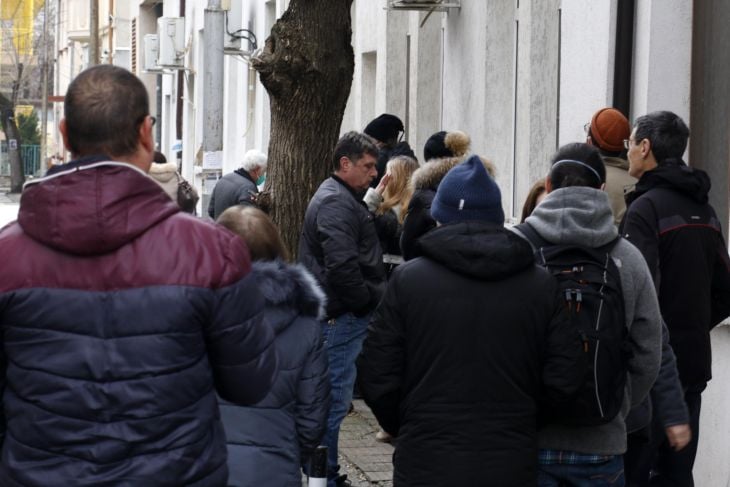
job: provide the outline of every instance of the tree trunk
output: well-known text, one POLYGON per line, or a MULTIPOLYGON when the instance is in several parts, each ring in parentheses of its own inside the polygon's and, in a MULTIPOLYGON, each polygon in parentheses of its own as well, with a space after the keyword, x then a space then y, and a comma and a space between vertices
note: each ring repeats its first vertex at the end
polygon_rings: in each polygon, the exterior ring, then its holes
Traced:
POLYGON ((20 193, 25 180, 21 152, 21 143, 20 134, 15 120, 13 103, 0 93, 0 120, 2 129, 5 134, 8 147, 8 156, 10 168, 10 193, 20 193), (11 140, 15 140, 15 148, 11 148, 11 140))
POLYGON ((303 219, 308 202, 319 185, 331 172, 333 150, 338 138, 345 107, 350 91, 354 67, 350 10, 352 0, 291 0, 288 9, 273 27, 262 54, 253 60, 253 64, 270 96, 271 120, 270 144, 268 150, 268 171, 265 191, 270 193, 270 214, 279 228, 285 244, 292 256, 296 255, 303 219))

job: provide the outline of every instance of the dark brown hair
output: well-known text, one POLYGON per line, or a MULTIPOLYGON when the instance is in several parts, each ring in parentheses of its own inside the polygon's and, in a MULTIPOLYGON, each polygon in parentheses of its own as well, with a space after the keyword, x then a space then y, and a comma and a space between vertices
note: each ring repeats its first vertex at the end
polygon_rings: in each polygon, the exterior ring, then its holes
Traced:
POLYGON ((247 244, 253 261, 267 261, 279 259, 289 261, 288 253, 282 242, 278 229, 266 213, 256 208, 249 206, 238 205, 226 209, 218 218, 216 222, 243 238, 247 244))
POLYGON ((546 192, 546 188, 545 179, 541 179, 534 183, 529 192, 522 209, 521 219, 520 222, 524 223, 527 217, 531 215, 537 205, 537 200, 542 194, 546 192))
POLYGON ((370 136, 355 131, 351 131, 344 134, 338 141, 333 154, 333 169, 337 172, 340 168, 340 161, 341 157, 346 157, 356 164, 366 153, 377 159, 379 153, 374 141, 370 136))
POLYGON ((149 103, 146 88, 137 77, 125 69, 109 65, 97 65, 82 72, 72 81, 67 90, 64 102, 64 113, 69 148, 75 157, 97 154, 102 154, 112 157, 131 155, 136 151, 139 143, 139 128, 149 113, 149 103))

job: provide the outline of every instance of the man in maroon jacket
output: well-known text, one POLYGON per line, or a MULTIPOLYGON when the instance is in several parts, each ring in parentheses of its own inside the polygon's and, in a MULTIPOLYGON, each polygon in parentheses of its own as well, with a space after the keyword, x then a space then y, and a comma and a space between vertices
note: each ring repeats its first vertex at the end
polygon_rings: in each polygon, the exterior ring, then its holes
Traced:
POLYGON ((140 80, 124 69, 105 65, 83 71, 68 87, 60 129, 66 146, 76 160, 51 169, 46 177, 27 183, 22 194, 18 220, 0 231, 0 253, 5 257, 0 288, 0 387, 3 391, 3 416, 0 425, 0 485, 173 485, 224 486, 227 478, 226 447, 215 394, 238 404, 254 404, 268 392, 277 369, 272 330, 261 320, 263 301, 250 274, 250 255, 239 236, 183 213, 148 174, 154 146, 147 94, 140 80))

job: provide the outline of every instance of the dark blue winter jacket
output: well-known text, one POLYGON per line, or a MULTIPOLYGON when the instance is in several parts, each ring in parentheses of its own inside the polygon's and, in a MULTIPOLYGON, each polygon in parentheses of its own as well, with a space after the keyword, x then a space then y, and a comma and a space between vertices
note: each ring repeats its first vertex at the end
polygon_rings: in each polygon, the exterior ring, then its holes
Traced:
POLYGON ((120 163, 77 164, 25 186, 20 205, 19 220, 0 232, 0 252, 3 262, 0 286, 0 385, 2 392, 0 486, 225 486, 227 477, 225 439, 215 392, 242 405, 258 402, 269 390, 277 371, 272 329, 263 321, 263 300, 251 275, 248 251, 239 236, 183 213, 155 181, 131 165, 120 163))
POLYGON ((266 318, 273 325, 276 336, 275 343, 279 358, 279 374, 269 394, 254 406, 240 407, 225 402, 221 403, 221 414, 228 442, 229 464, 229 486, 252 486, 301 487, 301 464, 319 443, 325 430, 330 400, 330 387, 326 354, 323 347, 319 318, 324 315, 325 297, 313 278, 302 265, 293 266, 278 262, 254 262, 252 272, 266 301, 266 318))

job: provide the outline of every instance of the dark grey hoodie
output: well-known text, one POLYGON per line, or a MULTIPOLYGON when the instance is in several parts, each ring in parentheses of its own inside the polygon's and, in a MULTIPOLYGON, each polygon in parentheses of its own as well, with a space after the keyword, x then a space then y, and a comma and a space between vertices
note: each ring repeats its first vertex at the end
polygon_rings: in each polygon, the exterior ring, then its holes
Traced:
MULTIPOLYGON (((626 450, 626 428, 625 419, 630 408, 639 404, 647 395, 658 373, 661 355, 661 316, 651 276, 642 254, 631 244, 622 238, 615 245, 611 254, 620 272, 625 304, 626 322, 629 329, 629 341, 633 355, 629 362, 629 373, 623 407, 615 419, 605 425, 590 427, 571 427, 555 424, 544 427, 539 433, 539 447, 545 449, 572 451, 588 454, 612 455, 623 454, 626 450)), ((607 194, 601 190, 585 187, 569 187, 553 190, 525 221, 547 241, 556 244, 578 244, 594 247, 606 245, 618 236, 607 194)))

